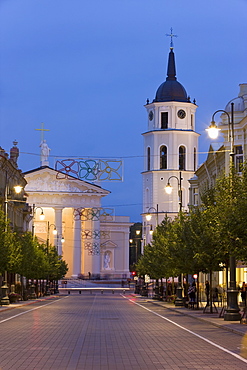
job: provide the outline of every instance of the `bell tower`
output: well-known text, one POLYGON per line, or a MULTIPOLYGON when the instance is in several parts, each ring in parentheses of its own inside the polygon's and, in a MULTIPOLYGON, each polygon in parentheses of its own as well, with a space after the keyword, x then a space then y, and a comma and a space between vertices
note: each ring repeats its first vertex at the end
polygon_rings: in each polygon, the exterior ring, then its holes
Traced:
POLYGON ((173 218, 178 214, 179 210, 187 210, 189 185, 188 181, 194 174, 197 167, 198 149, 198 140, 199 134, 195 132, 195 115, 197 107, 195 100, 192 103, 182 84, 177 81, 175 59, 172 37, 174 37, 171 31, 171 44, 168 58, 167 75, 166 80, 158 88, 154 100, 150 103, 148 99, 145 106, 147 113, 147 131, 142 134, 144 138, 144 169, 142 173, 143 183, 143 225, 146 244, 150 242, 152 231, 166 216, 173 218), (168 182, 172 186, 172 191, 169 196, 164 189, 168 182), (151 220, 147 221, 147 214, 152 215, 151 220))

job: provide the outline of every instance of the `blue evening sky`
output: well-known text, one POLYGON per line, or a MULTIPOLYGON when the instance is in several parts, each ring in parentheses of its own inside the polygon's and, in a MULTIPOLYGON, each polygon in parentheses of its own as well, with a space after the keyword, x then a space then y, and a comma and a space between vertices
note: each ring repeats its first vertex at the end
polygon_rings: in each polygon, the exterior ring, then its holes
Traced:
POLYGON ((210 143, 205 131, 214 111, 224 108, 228 101, 239 94, 239 83, 247 83, 246 65, 247 55, 246 37, 247 33, 247 0, 172 0, 7 0, 0 0, 0 145, 8 152, 16 138, 20 151, 19 166, 23 172, 40 166, 40 133, 34 130, 41 127, 41 121, 49 131, 44 135, 51 150, 50 167, 54 166, 55 157, 65 157, 124 158, 124 179, 122 183, 102 182, 101 186, 113 192, 104 201, 104 205, 114 207, 117 215, 129 215, 132 222, 141 221, 142 201, 143 140, 141 134, 147 130, 147 117, 144 105, 147 99, 153 100, 157 88, 165 79, 170 40, 166 35, 172 26, 174 33, 178 35, 174 42, 178 82, 183 84, 187 92, 198 104, 196 124, 196 131, 201 134, 199 141, 200 163, 204 160, 210 143))

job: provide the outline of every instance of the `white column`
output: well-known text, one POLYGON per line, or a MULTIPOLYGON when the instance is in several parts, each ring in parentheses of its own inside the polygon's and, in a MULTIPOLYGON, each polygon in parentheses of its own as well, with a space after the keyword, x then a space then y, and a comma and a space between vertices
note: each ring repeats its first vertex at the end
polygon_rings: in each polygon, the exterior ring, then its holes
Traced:
POLYGON ((79 273, 81 273, 81 221, 79 217, 74 222, 74 237, 73 264, 73 272, 72 277, 77 278, 79 273))
POLYGON ((62 255, 62 245, 61 241, 62 233, 62 213, 63 209, 61 208, 55 208, 55 224, 57 231, 57 235, 54 236, 54 244, 57 248, 59 256, 60 255, 62 255))
POLYGON ((85 248, 85 243, 89 243, 90 247, 86 249, 84 249, 84 273, 87 275, 90 271, 90 273, 95 275, 100 274, 100 239, 96 238, 94 238, 94 231, 99 232, 100 230, 100 221, 98 220, 89 220, 84 222, 85 230, 91 230, 92 234, 92 239, 85 239, 84 242, 84 246, 85 248))
MULTIPOLYGON (((98 239, 93 239, 93 242, 98 245, 97 246, 98 254, 94 254, 92 257, 92 270, 94 274, 100 274, 100 267, 101 269, 100 262, 100 239, 96 238, 98 239)), ((100 222, 99 220, 95 221, 97 220, 93 221, 92 222, 92 231, 94 231, 94 229, 97 233, 97 235, 99 231, 100 233, 100 222)))

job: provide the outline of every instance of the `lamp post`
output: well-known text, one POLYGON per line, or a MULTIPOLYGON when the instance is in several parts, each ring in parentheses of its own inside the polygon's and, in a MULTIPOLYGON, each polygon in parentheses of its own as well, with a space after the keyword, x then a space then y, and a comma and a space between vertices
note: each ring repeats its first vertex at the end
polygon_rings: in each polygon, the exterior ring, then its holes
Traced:
MULTIPOLYGON (((236 288, 236 261, 235 256, 230 255, 229 266, 230 264, 230 284, 227 291, 227 307, 226 311, 224 315, 224 321, 236 321, 240 320, 241 316, 239 312, 240 310, 238 306, 237 298, 238 294, 238 290, 236 288)), ((207 130, 210 138, 214 139, 218 137, 219 129, 214 121, 214 117, 216 113, 221 112, 225 113, 228 118, 228 139, 230 142, 230 150, 229 157, 230 155, 229 168, 231 172, 234 167, 234 108, 234 103, 231 103, 231 114, 230 114, 224 110, 217 110, 213 115, 211 124, 207 130)), ((232 181, 230 184, 232 185, 232 181)))
MULTIPOLYGON (((177 180, 178 184, 178 188, 179 206, 179 214, 181 214, 182 210, 182 189, 181 187, 183 178, 182 177, 182 173, 180 170, 179 175, 179 177, 173 175, 168 178, 167 186, 166 184, 165 190, 167 194, 171 194, 173 188, 172 187, 170 183, 170 179, 174 178, 177 180)), ((183 306, 183 294, 182 281, 182 277, 180 273, 178 276, 178 285, 176 291, 177 298, 176 299, 174 303, 175 303, 175 306, 183 306)))
POLYGON ((148 210, 146 214, 146 220, 149 221, 151 220, 152 216, 152 214, 156 214, 156 228, 158 225, 158 203, 155 209, 155 207, 150 207, 148 210), (153 211, 155 212, 152 212, 153 211))
MULTIPOLYGON (((150 207, 147 212, 145 217, 148 222, 151 221, 153 213, 154 214, 156 215, 156 228, 158 225, 158 213, 159 213, 158 209, 158 205, 157 203, 156 208, 154 207, 150 207)), ((153 232, 153 230, 154 232, 153 227, 151 223, 149 233, 152 238, 152 236, 153 232)), ((145 237, 144 240, 146 237, 146 231, 145 233, 145 237)), ((147 239, 149 240, 148 237, 147 239)))
MULTIPOLYGON (((130 245, 130 247, 135 248, 134 257, 135 258, 131 258, 132 255, 133 257, 133 253, 131 253, 130 260, 130 264, 136 264, 138 260, 138 256, 140 255, 140 252, 138 253, 138 246, 140 245, 141 237, 141 231, 140 229, 136 229, 134 232, 135 234, 133 237, 133 231, 132 233, 132 237, 133 238, 129 239, 130 245)), ((140 251, 140 247, 139 249, 140 251)))
MULTIPOLYGON (((26 203, 26 201, 15 199, 8 199, 8 193, 9 187, 7 185, 7 171, 6 174, 6 181, 4 195, 4 199, 5 207, 4 205, 5 221, 7 226, 8 214, 8 202, 17 202, 26 203)), ((23 188, 22 186, 18 185, 17 185, 13 187, 13 188, 16 194, 20 194, 23 188)))
POLYGON ((42 210, 41 211, 41 212, 39 216, 39 217, 42 222, 45 218, 45 215, 42 207, 35 207, 35 204, 33 204, 32 217, 33 215, 32 222, 32 234, 34 237, 34 227, 35 227, 34 223, 36 211, 38 209, 42 210))
POLYGON ((50 234, 50 230, 53 225, 53 234, 54 236, 58 234, 57 231, 55 224, 50 224, 48 220, 47 226, 48 224, 47 233, 47 253, 49 253, 49 246, 50 234))
MULTIPOLYGON (((26 201, 14 199, 8 199, 9 186, 8 185, 8 174, 6 170, 5 180, 4 197, 4 206, 5 226, 5 236, 7 232, 8 214, 8 203, 11 202, 19 202, 26 203, 26 201)), ((1 292, 2 292, 0 301, 1 305, 9 305, 10 303, 9 298, 7 294, 8 289, 7 280, 7 271, 5 271, 4 274, 4 279, 3 284, 1 287, 1 292)), ((22 186, 18 185, 17 185, 13 187, 13 188, 16 194, 20 194, 23 188, 22 186)))
MULTIPOLYGON (((64 236, 62 235, 57 234, 59 233, 55 234, 54 234, 54 230, 53 232, 54 235, 57 235, 56 248, 59 260, 61 257, 60 255, 59 257, 58 250, 58 246, 59 238, 60 238, 62 245, 65 241, 64 236)), ((58 280, 56 280, 54 290, 54 294, 55 294, 59 293, 58 284, 58 280)), ((57 231, 57 229, 56 230, 55 228, 53 229, 57 231)))
MULTIPOLYGON (((50 235, 50 230, 53 225, 53 234, 54 236, 57 235, 57 230, 55 224, 50 224, 48 220, 47 225, 47 242, 46 240, 47 248, 47 255, 49 259, 49 251, 50 235)), ((46 291, 46 295, 50 295, 49 282, 49 274, 47 278, 46 291)))
POLYGON ((173 188, 172 187, 170 183, 170 179, 173 178, 175 178, 178 182, 178 188, 179 206, 179 212, 182 212, 182 191, 181 187, 182 181, 183 180, 181 170, 179 173, 179 179, 177 176, 173 175, 168 178, 168 180, 167 184, 165 188, 165 190, 167 194, 171 194, 173 188))

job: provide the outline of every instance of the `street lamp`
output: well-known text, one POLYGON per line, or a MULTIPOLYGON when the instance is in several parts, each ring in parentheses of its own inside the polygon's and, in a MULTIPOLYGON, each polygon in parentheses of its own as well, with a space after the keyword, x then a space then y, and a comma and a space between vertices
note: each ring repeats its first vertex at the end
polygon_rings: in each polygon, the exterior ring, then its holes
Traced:
POLYGON ((18 185, 13 187, 15 188, 14 189, 17 194, 20 194, 23 188, 22 186, 18 185))
POLYGON ((130 237, 129 241, 130 245, 130 250, 129 261, 130 265, 135 264, 136 264, 141 253, 140 242, 141 244, 142 238, 141 232, 142 230, 142 225, 140 224, 137 226, 136 224, 132 226, 130 230, 130 237), (140 228, 135 228, 138 227, 140 228))
MULTIPOLYGON (((27 202, 22 200, 16 199, 8 199, 8 193, 9 187, 7 185, 7 172, 6 175, 6 180, 4 196, 4 201, 5 205, 4 209, 5 213, 5 220, 7 224, 8 214, 8 202, 14 202, 25 203, 27 202)), ((23 188, 22 186, 18 185, 14 186, 13 187, 13 188, 16 194, 20 194, 23 188)))
MULTIPOLYGON (((170 179, 173 178, 175 178, 178 182, 178 186, 179 206, 179 212, 181 215, 182 209, 182 187, 181 189, 182 181, 183 180, 181 170, 179 173, 179 179, 177 176, 173 175, 168 178, 168 180, 165 190, 167 194, 171 194, 173 188, 172 187, 170 183, 170 179)), ((183 306, 183 296, 182 298, 183 293, 182 282, 182 278, 181 274, 179 274, 178 279, 178 286, 176 290, 176 293, 177 297, 174 303, 175 303, 175 306, 183 306)))
MULTIPOLYGON (((47 225, 47 255, 49 259, 49 244, 50 230, 53 225, 53 234, 54 236, 57 235, 57 230, 55 224, 50 224, 48 220, 47 225)), ((48 274, 46 285, 46 295, 50 295, 50 285, 49 276, 48 274)))
POLYGON ((32 214, 33 218, 32 219, 32 234, 34 237, 34 227, 35 227, 34 223, 36 211, 38 209, 42 210, 41 211, 39 217, 42 222, 45 218, 45 215, 42 207, 35 207, 35 204, 33 204, 33 209, 32 214))
MULTIPOLYGON (((8 198, 8 194, 10 189, 11 189, 8 185, 8 181, 7 170, 6 172, 5 182, 4 195, 4 206, 5 226, 5 233, 7 232, 8 214, 8 203, 11 202, 26 203, 26 200, 13 199, 13 197, 9 199, 8 198)), ((4 279, 2 287, 1 286, 2 292, 2 297, 0 300, 1 305, 9 305, 9 299, 7 293, 8 288, 7 283, 7 271, 5 271, 4 274, 4 279)), ((13 188, 16 194, 20 194, 23 188, 22 186, 18 185, 14 186, 13 187, 13 188)))
MULTIPOLYGON (((239 312, 240 310, 238 306, 237 298, 238 294, 238 290, 236 288, 236 261, 235 256, 230 256, 230 262, 229 260, 230 270, 230 285, 227 291, 227 307, 226 311, 224 315, 224 321, 239 321, 241 316, 239 312)), ((229 163, 230 171, 234 168, 234 104, 232 101, 231 106, 231 114, 230 114, 224 110, 218 110, 214 113, 212 117, 212 121, 210 126, 207 130, 211 139, 212 127, 213 129, 213 135, 215 139, 218 135, 215 137, 215 130, 217 130, 217 135, 219 131, 214 121, 214 117, 216 113, 221 112, 225 113, 228 118, 228 139, 230 142, 230 159, 229 163)))
POLYGON ((158 203, 155 209, 155 207, 150 207, 147 212, 145 218, 146 216, 146 220, 149 221, 152 219, 152 215, 155 214, 156 214, 156 228, 158 225, 158 203), (153 211, 155 212, 152 212, 153 211))
POLYGON ((48 220, 47 236, 47 248, 49 248, 49 242, 50 230, 53 225, 53 234, 54 236, 57 235, 57 230, 55 224, 50 224, 48 220))
POLYGON ((175 178, 178 182, 178 187, 179 205, 179 212, 183 211, 182 210, 182 191, 181 187, 182 181, 183 180, 181 170, 179 173, 179 179, 177 176, 173 175, 168 178, 168 180, 167 184, 165 188, 165 190, 167 194, 171 194, 173 189, 170 183, 170 179, 173 178, 175 178))

